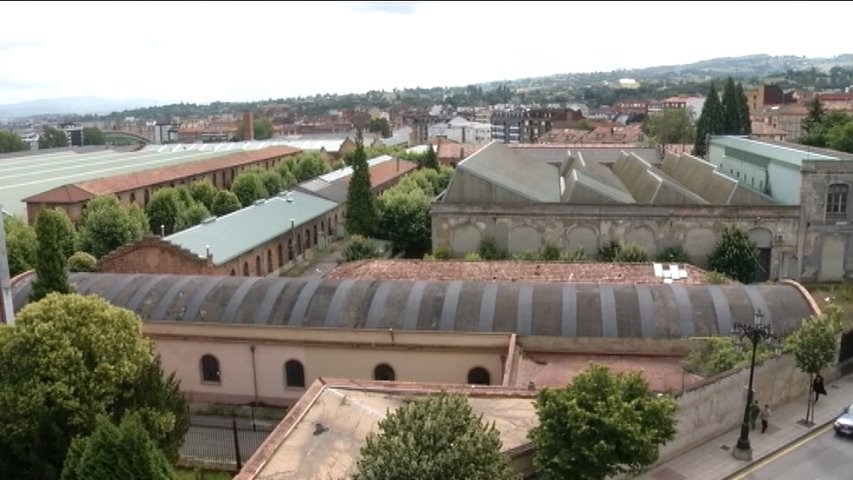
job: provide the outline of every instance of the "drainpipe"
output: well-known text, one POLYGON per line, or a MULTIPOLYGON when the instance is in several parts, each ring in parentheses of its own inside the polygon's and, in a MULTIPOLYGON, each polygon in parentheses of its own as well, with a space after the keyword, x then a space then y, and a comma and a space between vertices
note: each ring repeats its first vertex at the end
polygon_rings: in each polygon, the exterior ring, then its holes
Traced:
POLYGON ((256 367, 255 352, 256 348, 255 345, 251 345, 250 348, 252 364, 253 387, 254 389, 254 401, 256 404, 259 403, 258 389, 257 384, 256 367))
POLYGON ((2 311, 0 311, 0 320, 7 325, 14 325, 14 314, 11 291, 10 274, 8 260, 2 209, 2 205, 0 205, 0 298, 0 303, 2 303, 2 311))

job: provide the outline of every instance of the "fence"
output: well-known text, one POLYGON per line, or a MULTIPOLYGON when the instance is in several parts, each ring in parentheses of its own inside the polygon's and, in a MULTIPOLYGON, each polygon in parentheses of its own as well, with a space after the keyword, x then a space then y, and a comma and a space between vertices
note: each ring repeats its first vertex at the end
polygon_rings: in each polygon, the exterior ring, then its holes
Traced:
POLYGON ((236 471, 242 468, 243 462, 249 458, 266 438, 276 425, 277 421, 255 418, 253 412, 249 418, 239 417, 233 412, 228 416, 193 415, 181 451, 181 464, 186 466, 203 467, 236 471))

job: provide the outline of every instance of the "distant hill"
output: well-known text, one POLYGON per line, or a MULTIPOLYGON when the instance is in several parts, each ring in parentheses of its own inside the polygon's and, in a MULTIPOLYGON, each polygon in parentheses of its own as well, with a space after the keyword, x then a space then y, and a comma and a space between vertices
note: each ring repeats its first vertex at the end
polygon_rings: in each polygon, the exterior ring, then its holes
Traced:
POLYGON ((4 118, 8 119, 41 115, 67 115, 108 114, 115 111, 120 111, 157 104, 155 100, 144 98, 136 98, 119 100, 90 96, 80 96, 78 97, 71 97, 47 99, 42 99, 13 104, 0 105, 0 119, 4 118))

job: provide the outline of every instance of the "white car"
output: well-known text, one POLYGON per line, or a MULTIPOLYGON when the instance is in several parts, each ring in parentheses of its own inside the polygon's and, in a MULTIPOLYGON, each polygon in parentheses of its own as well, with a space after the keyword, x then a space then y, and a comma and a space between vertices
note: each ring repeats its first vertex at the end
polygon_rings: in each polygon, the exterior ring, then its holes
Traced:
POLYGON ((845 407, 841 414, 836 419, 833 424, 836 434, 842 435, 853 436, 853 404, 845 407))

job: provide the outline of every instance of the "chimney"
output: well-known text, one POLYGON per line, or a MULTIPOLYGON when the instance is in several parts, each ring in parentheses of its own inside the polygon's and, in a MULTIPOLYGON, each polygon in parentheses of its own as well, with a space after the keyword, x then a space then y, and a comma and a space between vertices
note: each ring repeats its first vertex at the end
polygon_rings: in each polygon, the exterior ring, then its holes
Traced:
POLYGON ((253 119, 253 114, 250 110, 244 113, 243 123, 244 122, 244 136, 243 140, 250 141, 254 140, 253 119))

